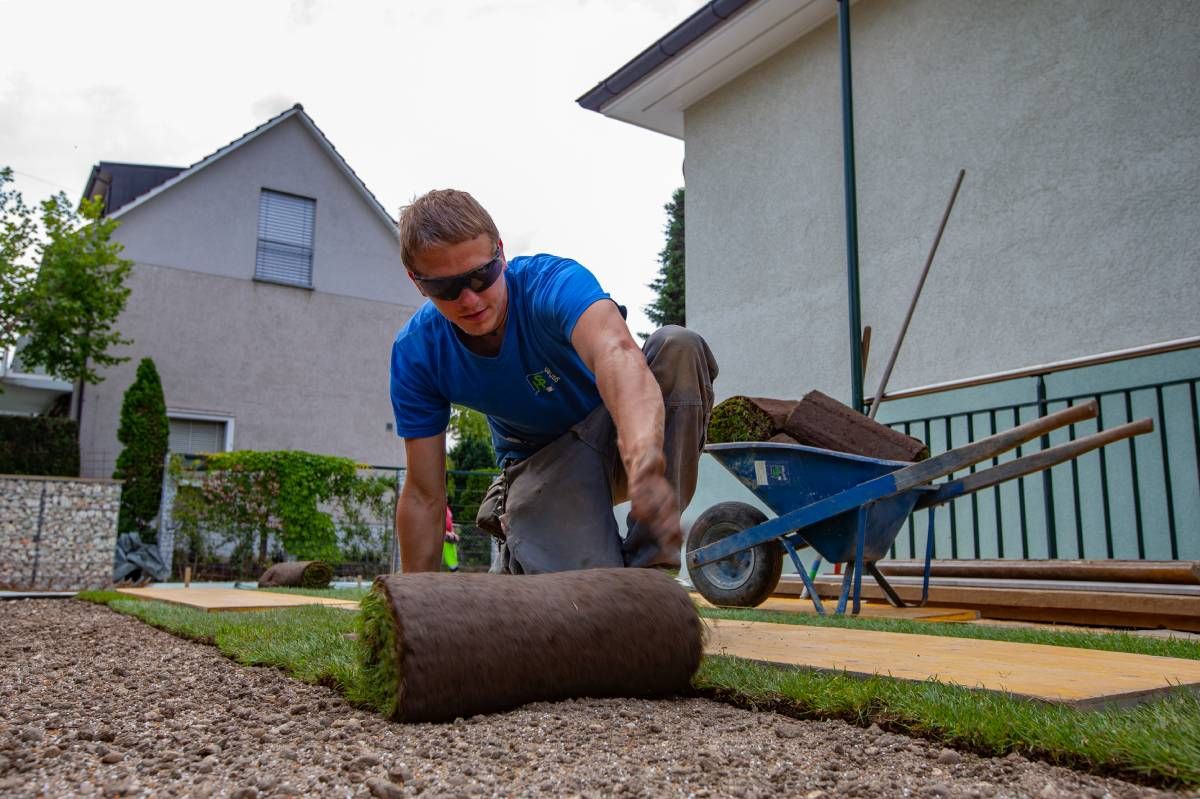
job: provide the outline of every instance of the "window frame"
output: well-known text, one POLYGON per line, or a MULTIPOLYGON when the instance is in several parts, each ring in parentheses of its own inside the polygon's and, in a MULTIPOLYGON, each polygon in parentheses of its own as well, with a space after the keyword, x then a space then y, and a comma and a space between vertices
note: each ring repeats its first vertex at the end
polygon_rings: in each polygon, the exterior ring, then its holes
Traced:
POLYGON ((316 238, 317 198, 262 186, 259 191, 259 201, 257 209, 258 222, 257 226, 253 281, 302 289, 314 290, 316 238), (297 246, 289 243, 264 238, 261 221, 263 201, 266 194, 276 195, 309 202, 312 208, 312 228, 308 251, 308 279, 306 283, 279 279, 261 275, 259 271, 259 260, 264 240, 272 245, 297 246))

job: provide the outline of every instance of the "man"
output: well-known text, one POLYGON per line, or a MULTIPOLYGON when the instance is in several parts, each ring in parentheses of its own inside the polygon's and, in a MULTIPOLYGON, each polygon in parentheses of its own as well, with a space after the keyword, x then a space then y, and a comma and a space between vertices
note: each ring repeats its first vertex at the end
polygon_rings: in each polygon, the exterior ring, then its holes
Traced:
POLYGON ((445 432, 452 402, 487 414, 502 472, 481 505, 477 523, 502 540, 500 570, 517 574, 612 566, 678 566, 681 542, 680 513, 694 493, 697 465, 712 404, 712 382, 718 368, 701 337, 677 326, 656 331, 639 351, 615 303, 585 268, 569 259, 544 254, 507 260, 498 230, 488 213, 465 191, 441 190, 425 194, 403 210, 400 221, 402 259, 417 289, 429 299, 396 336, 391 357, 391 395, 398 434, 405 439, 408 473, 397 507, 397 532, 404 572, 437 570, 441 555, 440 524, 445 502, 445 432), (622 540, 611 506, 628 498, 631 503, 629 534, 622 540))

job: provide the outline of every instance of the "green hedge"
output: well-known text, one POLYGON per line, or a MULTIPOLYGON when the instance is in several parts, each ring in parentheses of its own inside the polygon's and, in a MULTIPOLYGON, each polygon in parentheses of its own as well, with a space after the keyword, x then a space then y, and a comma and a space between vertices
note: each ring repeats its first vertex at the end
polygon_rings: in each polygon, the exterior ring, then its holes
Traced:
POLYGON ((0 474, 78 477, 80 472, 78 426, 75 421, 58 417, 0 416, 0 474))

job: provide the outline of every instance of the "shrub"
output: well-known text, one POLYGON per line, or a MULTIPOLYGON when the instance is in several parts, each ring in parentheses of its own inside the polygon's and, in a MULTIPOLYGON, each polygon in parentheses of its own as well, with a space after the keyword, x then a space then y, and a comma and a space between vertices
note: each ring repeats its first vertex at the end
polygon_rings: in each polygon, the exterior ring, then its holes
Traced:
POLYGON ((118 457, 113 478, 124 480, 118 523, 119 532, 136 532, 145 542, 152 543, 157 539, 153 522, 159 511, 165 457, 168 450, 169 425, 161 382, 152 358, 143 358, 138 366, 135 380, 126 391, 123 399, 118 437, 124 448, 118 457))
POLYGON ((0 474, 78 477, 80 472, 78 425, 71 419, 51 417, 0 416, 0 474))

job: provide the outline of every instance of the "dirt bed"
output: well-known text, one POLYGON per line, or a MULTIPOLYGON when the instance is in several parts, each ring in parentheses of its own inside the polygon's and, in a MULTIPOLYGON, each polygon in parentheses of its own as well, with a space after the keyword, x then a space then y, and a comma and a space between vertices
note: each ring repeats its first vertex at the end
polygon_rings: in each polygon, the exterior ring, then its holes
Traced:
POLYGON ((699 699, 660 701, 591 700, 529 706, 519 711, 444 725, 399 725, 346 705, 334 690, 303 684, 274 669, 241 667, 211 647, 190 643, 106 609, 71 600, 0 601, 0 796, 372 796, 580 796, 885 797, 1123 797, 1168 795, 1142 787, 1016 758, 986 759, 900 736, 834 722, 800 722, 699 699))

